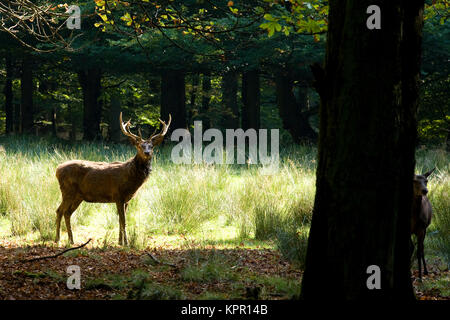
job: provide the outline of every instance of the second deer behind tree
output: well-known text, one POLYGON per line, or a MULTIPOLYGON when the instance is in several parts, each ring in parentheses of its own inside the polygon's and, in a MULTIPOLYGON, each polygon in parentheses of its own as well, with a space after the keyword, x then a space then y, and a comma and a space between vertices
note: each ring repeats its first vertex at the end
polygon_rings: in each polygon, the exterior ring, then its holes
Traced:
POLYGON ((62 195, 62 202, 57 210, 56 227, 56 243, 60 237, 60 225, 62 217, 64 216, 70 243, 74 242, 70 222, 71 215, 78 207, 82 201, 98 203, 116 203, 119 219, 119 245, 127 244, 125 215, 129 201, 134 197, 137 191, 146 180, 151 172, 151 162, 153 155, 153 148, 161 144, 167 132, 171 122, 171 115, 167 124, 160 120, 162 127, 161 132, 152 135, 147 139, 143 139, 139 129, 139 136, 130 132, 131 120, 124 124, 120 113, 120 126, 124 135, 128 136, 131 142, 137 148, 137 155, 125 162, 114 162, 110 163, 79 160, 73 160, 65 162, 57 167, 56 174, 62 195))
MULTIPOLYGON (((413 186, 413 193, 414 191, 411 220, 411 233, 416 235, 417 241, 417 254, 419 278, 422 279, 422 273, 421 262, 423 262, 424 271, 424 275, 428 275, 428 271, 426 265, 424 251, 424 243, 427 227, 430 225, 432 217, 432 205, 427 197, 428 191, 427 185, 428 181, 428 178, 435 169, 433 169, 421 175, 414 175, 413 186)), ((411 254, 413 250, 413 245, 411 241, 411 254)))

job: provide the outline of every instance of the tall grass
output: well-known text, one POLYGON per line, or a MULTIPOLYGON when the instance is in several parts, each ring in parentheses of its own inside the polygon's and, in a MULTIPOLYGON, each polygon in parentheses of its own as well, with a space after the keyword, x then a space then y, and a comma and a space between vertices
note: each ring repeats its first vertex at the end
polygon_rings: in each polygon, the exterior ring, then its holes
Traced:
MULTIPOLYGON (((153 170, 148 181, 143 185, 138 194, 130 203, 127 215, 127 226, 130 244, 135 247, 146 247, 149 237, 156 234, 189 234, 195 237, 211 229, 211 234, 220 234, 220 229, 234 230, 232 236, 238 240, 252 238, 261 240, 274 239, 282 252, 289 258, 301 262, 304 256, 315 192, 316 149, 311 146, 291 146, 281 150, 281 162, 278 170, 269 175, 259 166, 217 165, 200 164, 192 165, 175 165, 170 160, 171 147, 167 146, 157 150, 153 163, 153 170)), ((74 145, 28 137, 2 137, 0 142, 0 188, 0 236, 7 237, 11 236, 26 237, 31 234, 43 241, 53 239, 55 230, 55 211, 61 199, 58 183, 55 177, 55 169, 58 164, 70 159, 83 159, 97 161, 124 161, 136 154, 132 146, 97 143, 78 143, 74 145)), ((430 197, 434 210, 434 217, 427 240, 430 249, 446 253, 449 260, 450 202, 449 198, 450 172, 449 154, 442 150, 419 149, 417 153, 417 171, 422 172, 437 167, 429 182, 430 197)), ((72 216, 72 222, 75 240, 93 233, 105 244, 117 242, 118 222, 115 204, 82 204, 72 216)))

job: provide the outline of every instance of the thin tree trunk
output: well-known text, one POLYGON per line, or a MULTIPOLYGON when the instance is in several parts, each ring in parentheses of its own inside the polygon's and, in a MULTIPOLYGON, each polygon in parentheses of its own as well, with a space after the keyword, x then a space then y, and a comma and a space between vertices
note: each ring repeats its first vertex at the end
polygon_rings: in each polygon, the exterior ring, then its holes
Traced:
POLYGON ((88 140, 93 140, 101 137, 100 126, 102 112, 101 103, 99 99, 101 92, 101 70, 97 68, 92 68, 85 70, 80 70, 78 73, 79 80, 83 93, 83 139, 88 140))
POLYGON ((13 94, 12 87, 13 69, 11 55, 8 53, 6 56, 5 66, 6 72, 6 79, 4 88, 5 102, 5 112, 6 118, 5 129, 5 133, 8 134, 12 133, 14 128, 13 127, 14 122, 13 113, 13 94))
POLYGON ((367 30, 365 10, 374 2, 367 0, 330 1, 327 49, 324 71, 316 65, 313 69, 316 80, 316 87, 321 97, 319 149, 315 200, 302 287, 302 298, 307 299, 381 299, 398 300, 414 298, 411 280, 409 252, 411 207, 412 203, 412 180, 415 162, 414 157, 417 123, 416 119, 418 88, 423 1, 414 0, 406 2, 397 0, 383 1, 381 30, 367 30), (369 276, 366 269, 373 264, 380 268, 381 289, 368 290, 367 283, 369 276))
POLYGON ((446 150, 450 152, 450 131, 448 131, 446 139, 446 150))
POLYGON ((210 128, 211 126, 210 108, 211 92, 211 76, 209 72, 207 72, 203 74, 202 79, 202 100, 201 117, 203 121, 203 129, 206 130, 210 128))
POLYGON ((122 135, 120 127, 119 118, 121 110, 121 103, 120 94, 117 92, 113 92, 111 95, 110 110, 109 115, 110 113, 109 126, 109 136, 112 142, 120 142, 121 137, 122 135))
POLYGON ((17 133, 22 133, 21 116, 21 105, 18 103, 14 103, 13 101, 13 106, 14 106, 13 110, 14 116, 13 118, 14 122, 14 132, 17 133))
POLYGON ((239 128, 239 112, 237 99, 238 81, 238 74, 233 71, 229 71, 222 76, 222 98, 223 104, 225 108, 223 120, 223 124, 225 128, 231 129, 235 129, 239 128))
POLYGON ((31 133, 33 127, 34 121, 33 95, 33 79, 32 68, 33 66, 31 58, 29 55, 24 55, 22 60, 21 75, 21 107, 22 129, 22 133, 31 133))
POLYGON ((53 137, 57 137, 57 129, 56 112, 56 108, 52 108, 50 113, 51 117, 52 131, 52 135, 53 137))
POLYGON ((242 100, 243 104, 242 117, 242 128, 245 130, 251 128, 256 129, 256 130, 260 128, 260 91, 259 70, 251 70, 243 73, 242 78, 242 100))
POLYGON ((306 140, 315 140, 318 136, 309 124, 309 117, 308 113, 304 112, 307 102, 307 94, 305 89, 301 87, 300 94, 301 101, 298 103, 293 91, 293 81, 287 71, 278 73, 275 77, 277 101, 279 113, 283 123, 283 128, 287 130, 291 135, 295 143, 299 143, 306 140))
POLYGON ((192 76, 192 88, 190 94, 190 99, 188 111, 188 124, 192 123, 193 119, 198 113, 198 111, 196 107, 196 101, 198 89, 199 81, 200 79, 199 74, 195 73, 192 76))
POLYGON ((76 132, 77 134, 76 126, 75 113, 75 109, 72 103, 69 103, 69 110, 71 127, 69 135, 69 139, 73 142, 76 141, 76 132))
POLYGON ((168 122, 169 114, 171 114, 172 119, 172 123, 169 129, 167 136, 170 136, 170 132, 178 128, 186 128, 186 116, 185 93, 185 77, 183 72, 178 70, 167 70, 162 73, 161 82, 161 120, 168 122))

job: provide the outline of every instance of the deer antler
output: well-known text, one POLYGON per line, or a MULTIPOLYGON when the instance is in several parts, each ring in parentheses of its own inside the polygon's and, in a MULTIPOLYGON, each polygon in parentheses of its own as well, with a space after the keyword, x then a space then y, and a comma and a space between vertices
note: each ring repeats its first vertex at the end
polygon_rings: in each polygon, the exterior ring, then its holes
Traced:
POLYGON ((163 141, 164 137, 166 134, 171 123, 171 116, 169 113, 169 120, 167 124, 163 121, 160 118, 159 120, 163 126, 163 127, 160 133, 158 134, 152 134, 152 136, 147 140, 151 140, 152 141, 154 146, 158 145, 163 141))
POLYGON ((131 133, 129 128, 131 125, 131 119, 127 121, 129 122, 124 123, 122 119, 122 111, 120 114, 120 124, 121 130, 123 133, 123 134, 136 140, 137 141, 142 140, 142 138, 132 133, 131 133))

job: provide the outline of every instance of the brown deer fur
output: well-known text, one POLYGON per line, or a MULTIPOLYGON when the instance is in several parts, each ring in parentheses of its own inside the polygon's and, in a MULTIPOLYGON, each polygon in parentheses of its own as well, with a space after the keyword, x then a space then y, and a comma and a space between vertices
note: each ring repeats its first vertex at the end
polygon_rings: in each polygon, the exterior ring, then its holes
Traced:
POLYGON ((421 263, 423 260, 424 271, 424 275, 427 275, 428 273, 424 256, 424 241, 427 227, 430 225, 432 216, 432 209, 431 204, 427 197, 428 190, 427 187, 428 177, 434 170, 434 169, 422 175, 414 175, 414 184, 413 189, 414 191, 411 220, 411 233, 416 235, 417 241, 417 254, 419 277, 421 280, 422 276, 421 263))
POLYGON ((151 171, 151 162, 153 154, 153 148, 162 142, 172 119, 169 114, 169 121, 167 125, 160 120, 163 125, 162 131, 146 140, 142 139, 140 132, 138 137, 129 131, 130 121, 124 124, 122 120, 122 114, 120 114, 120 121, 122 132, 128 137, 137 150, 136 156, 125 162, 116 162, 110 163, 75 160, 65 162, 57 167, 56 174, 62 195, 62 202, 57 210, 56 227, 56 243, 60 237, 60 224, 63 215, 64 217, 70 243, 74 242, 70 222, 70 217, 82 201, 100 203, 116 203, 119 219, 119 245, 127 244, 127 239, 125 225, 125 216, 128 203, 135 195, 138 190, 148 177, 151 171))

